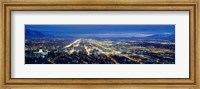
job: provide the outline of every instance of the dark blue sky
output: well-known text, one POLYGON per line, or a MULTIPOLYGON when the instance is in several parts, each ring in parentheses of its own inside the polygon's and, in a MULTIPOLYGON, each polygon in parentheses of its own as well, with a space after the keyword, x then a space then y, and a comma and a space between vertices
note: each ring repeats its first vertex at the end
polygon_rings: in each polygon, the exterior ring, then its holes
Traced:
POLYGON ((37 31, 51 35, 58 36, 64 36, 87 37, 135 37, 143 37, 150 36, 156 34, 175 34, 175 25, 25 25, 25 29, 29 29, 32 30, 37 31))

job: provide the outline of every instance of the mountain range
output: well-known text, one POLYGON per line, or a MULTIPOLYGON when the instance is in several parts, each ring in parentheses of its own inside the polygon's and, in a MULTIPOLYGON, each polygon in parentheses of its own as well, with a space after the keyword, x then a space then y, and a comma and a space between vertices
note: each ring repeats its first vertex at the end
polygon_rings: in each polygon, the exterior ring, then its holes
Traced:
POLYGON ((26 29, 25 32, 25 37, 26 39, 33 38, 45 38, 52 37, 52 36, 41 32, 28 29, 26 29))
MULTIPOLYGON (((150 36, 142 37, 109 37, 111 38, 107 37, 88 37, 91 38, 98 38, 102 39, 102 38, 117 39, 139 39, 150 40, 154 39, 159 40, 164 40, 175 41, 175 34, 167 34, 161 33, 159 34, 155 34, 150 36)), ((76 36, 67 36, 67 35, 63 37, 64 36, 56 36, 47 34, 43 32, 31 30, 32 29, 26 29, 25 31, 25 35, 26 39, 33 38, 49 38, 53 37, 66 38, 78 38, 76 34, 76 36)))

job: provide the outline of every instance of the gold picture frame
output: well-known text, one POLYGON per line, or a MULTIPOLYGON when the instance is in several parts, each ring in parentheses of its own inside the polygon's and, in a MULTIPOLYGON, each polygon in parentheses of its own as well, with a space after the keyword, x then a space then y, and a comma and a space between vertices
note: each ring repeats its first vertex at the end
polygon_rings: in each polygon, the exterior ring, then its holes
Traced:
POLYGON ((197 40, 200 38, 199 23, 200 18, 198 16, 200 15, 199 0, 146 0, 88 0, 72 0, 74 1, 66 0, 45 0, 41 1, 33 0, 4 0, 0 2, 1 9, 1 26, 0 30, 1 36, 0 35, 1 46, 0 44, 1 52, 0 56, 1 62, 0 61, 1 68, 0 66, 1 73, 0 84, 1 84, 0 88, 3 89, 54 89, 77 88, 86 89, 91 88, 97 89, 101 88, 122 89, 130 88, 133 89, 175 89, 200 89, 200 77, 199 79, 200 71, 200 63, 198 55, 200 55, 199 49, 200 50, 199 46, 200 42, 197 40), (106 79, 97 79, 99 78, 93 79, 48 79, 44 78, 40 79, 29 78, 21 79, 16 78, 16 79, 11 78, 11 67, 10 69, 11 64, 10 60, 11 56, 10 57, 11 49, 11 30, 10 32, 11 26, 11 11, 55 11, 57 10, 61 11, 66 10, 74 11, 78 10, 87 11, 93 10, 100 11, 112 10, 117 11, 136 11, 134 10, 141 11, 189 11, 190 35, 190 78, 181 78, 183 79, 169 78, 156 79, 152 78, 148 79, 142 78, 135 78, 129 79, 125 78, 117 79, 110 78, 106 79))

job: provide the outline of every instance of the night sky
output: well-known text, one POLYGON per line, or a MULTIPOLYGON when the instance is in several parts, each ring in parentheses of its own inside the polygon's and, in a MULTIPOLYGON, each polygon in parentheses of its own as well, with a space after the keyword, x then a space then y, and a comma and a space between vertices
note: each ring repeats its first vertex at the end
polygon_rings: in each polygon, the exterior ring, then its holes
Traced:
POLYGON ((25 29, 27 29, 41 32, 47 34, 57 36, 66 36, 83 37, 144 37, 151 36, 157 34, 175 34, 175 25, 25 25, 25 29))

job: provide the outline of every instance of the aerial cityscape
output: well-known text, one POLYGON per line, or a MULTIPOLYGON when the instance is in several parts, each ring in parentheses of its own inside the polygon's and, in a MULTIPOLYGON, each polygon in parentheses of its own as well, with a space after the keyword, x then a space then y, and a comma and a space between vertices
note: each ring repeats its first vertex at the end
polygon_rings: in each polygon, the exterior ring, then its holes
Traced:
POLYGON ((175 64, 175 25, 25 25, 25 64, 175 64))

